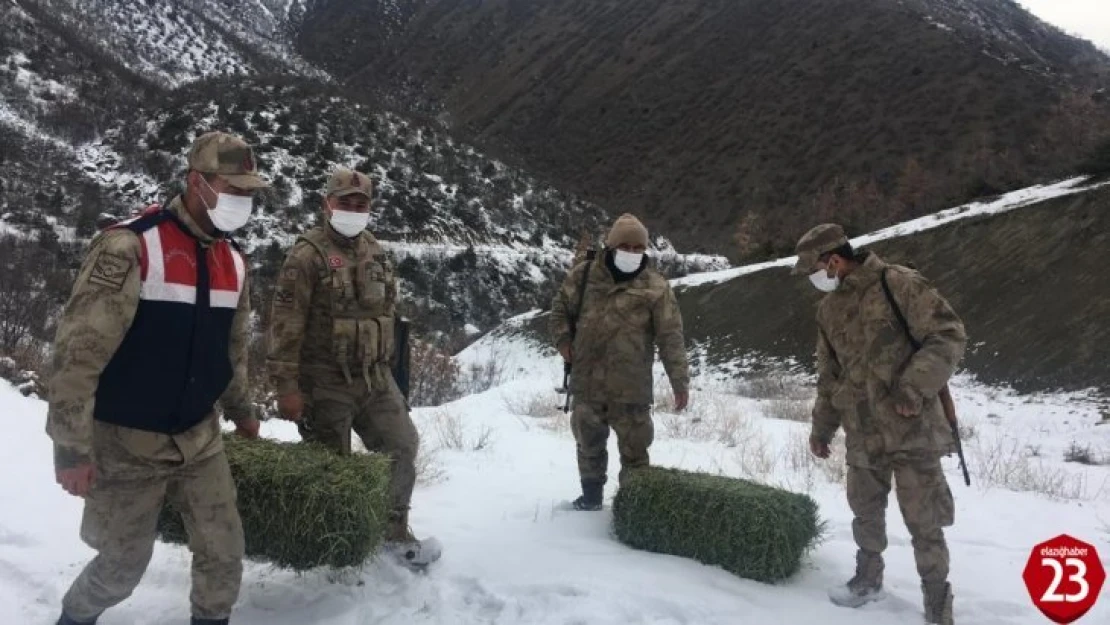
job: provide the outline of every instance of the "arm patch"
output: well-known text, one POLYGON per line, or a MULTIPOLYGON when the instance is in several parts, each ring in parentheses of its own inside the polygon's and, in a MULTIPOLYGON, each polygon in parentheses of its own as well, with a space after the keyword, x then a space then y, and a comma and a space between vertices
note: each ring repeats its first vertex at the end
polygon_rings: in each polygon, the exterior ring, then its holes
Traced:
POLYGON ((129 274, 133 267, 132 261, 128 258, 105 251, 101 251, 95 260, 92 271, 89 275, 88 282, 119 291, 124 285, 129 274))
POLYGON ((295 304, 295 286, 290 284, 279 284, 275 290, 274 301, 274 306, 279 307, 292 308, 295 304))

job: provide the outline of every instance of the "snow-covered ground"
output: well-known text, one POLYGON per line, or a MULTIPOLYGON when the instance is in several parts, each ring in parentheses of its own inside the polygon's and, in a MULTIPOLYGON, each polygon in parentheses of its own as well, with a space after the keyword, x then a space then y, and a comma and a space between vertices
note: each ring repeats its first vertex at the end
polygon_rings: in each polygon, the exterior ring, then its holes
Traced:
MULTIPOLYGON (((796 577, 775 586, 752 582, 686 559, 631 550, 610 535, 611 512, 581 513, 560 510, 559 503, 577 494, 574 444, 554 388, 561 380, 561 365, 549 351, 494 333, 459 356, 464 365, 498 363, 499 385, 443 407, 415 410, 422 437, 422 478, 415 494, 411 522, 417 535, 435 535, 445 544, 445 556, 427 575, 417 575, 383 562, 370 563, 362 573, 337 576, 320 571, 299 576, 260 564, 249 563, 233 622, 249 625, 318 624, 679 624, 798 623, 905 625, 921 623, 919 592, 908 535, 892 500, 887 575, 891 599, 856 611, 831 606, 825 592, 852 574, 854 548, 840 465, 819 463, 804 453, 807 424, 781 418, 806 414, 811 396, 806 380, 788 381, 781 397, 752 392, 759 381, 699 377, 690 409, 680 416, 657 411, 653 463, 761 479, 813 495, 830 531, 796 577)), ((957 504, 956 525, 949 530, 957 621, 963 625, 1032 625, 1046 622, 1026 594, 1020 575, 1033 544, 1065 532, 1095 544, 1110 567, 1110 468, 1063 463, 1063 452, 1075 440, 1102 454, 1110 451, 1110 425, 1098 427, 1095 406, 1084 395, 1025 397, 960 379, 953 390, 970 439, 966 443, 974 486, 964 487, 954 460, 946 463, 957 504)), ((77 539, 81 502, 64 494, 52 477, 50 444, 43 430, 46 406, 0 382, 0 414, 6 434, 0 442, 0 623, 51 625, 64 591, 92 552, 77 539)), ((134 595, 102 618, 102 625, 184 624, 188 622, 189 555, 183 547, 158 544, 149 571, 134 595)), ((263 436, 295 440, 295 431, 287 422, 265 422, 263 436)), ((1104 599, 1080 623, 1110 623, 1110 600, 1104 599)), ((610 439, 611 472, 617 469, 615 439, 610 439)))

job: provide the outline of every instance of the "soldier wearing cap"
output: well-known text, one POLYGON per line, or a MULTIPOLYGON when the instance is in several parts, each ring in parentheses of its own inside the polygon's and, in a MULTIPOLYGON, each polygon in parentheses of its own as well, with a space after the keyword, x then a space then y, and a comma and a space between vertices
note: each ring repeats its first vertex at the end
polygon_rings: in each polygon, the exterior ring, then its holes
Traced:
POLYGON ((366 230, 371 206, 372 182, 366 174, 341 167, 330 176, 322 206, 323 222, 301 235, 285 259, 273 298, 267 362, 269 375, 278 395, 278 411, 283 418, 296 421, 303 440, 320 442, 340 454, 352 453, 352 428, 368 449, 388 453, 392 459, 391 492, 392 510, 386 538, 388 545, 400 549, 411 562, 421 564, 421 543, 414 538, 408 526, 408 513, 416 478, 415 461, 419 439, 404 398, 392 374, 397 288, 393 265, 374 236, 366 230))
POLYGON ((185 191, 166 206, 152 206, 137 217, 104 230, 91 243, 57 330, 46 430, 54 443, 56 479, 67 492, 86 499, 80 537, 97 552, 63 598, 60 625, 95 623, 103 611, 125 600, 139 583, 151 558, 159 514, 167 497, 182 514, 193 556, 192 623, 198 625, 226 624, 240 589, 244 538, 215 403, 243 437, 257 438, 259 427, 249 403, 246 366, 250 321, 247 261, 226 236, 249 220, 254 192, 268 185, 257 172, 251 148, 237 137, 215 131, 198 137, 189 152, 185 191))
POLYGON ((857 546, 856 573, 845 585, 830 592, 830 598, 838 605, 855 607, 883 598, 883 553, 887 546, 885 519, 888 498, 892 485, 911 538, 918 572, 921 579, 926 623, 952 625, 952 592, 948 580, 949 554, 942 528, 954 522, 954 503, 939 458, 954 451, 954 442, 938 396, 964 355, 967 339, 962 322, 948 302, 916 270, 886 263, 872 252, 854 249, 840 226, 823 223, 806 233, 795 246, 798 258, 792 274, 807 275, 816 288, 826 293, 817 311, 817 397, 812 415, 811 452, 819 458, 829 458, 830 444, 839 428, 844 427, 847 455, 847 497, 854 516, 852 527, 857 546), (893 306, 901 311, 908 328, 904 328, 893 306), (914 336, 921 349, 916 349, 907 332, 914 336))

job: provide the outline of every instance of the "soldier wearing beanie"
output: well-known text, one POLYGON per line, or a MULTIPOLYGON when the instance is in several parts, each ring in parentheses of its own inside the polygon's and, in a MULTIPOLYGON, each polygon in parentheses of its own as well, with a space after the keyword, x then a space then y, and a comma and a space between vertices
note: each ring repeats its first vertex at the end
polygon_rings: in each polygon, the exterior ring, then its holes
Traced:
POLYGON ((654 400, 652 371, 656 346, 672 387, 677 410, 683 410, 688 402, 689 372, 680 310, 668 281, 651 266, 645 253, 649 243, 648 229, 634 216, 626 213, 617 218, 607 236, 603 253, 593 261, 576 264, 553 299, 550 329, 553 341, 565 361, 572 364, 570 386, 574 401, 571 423, 576 445, 582 495, 573 502, 575 510, 600 510, 608 471, 607 440, 611 429, 616 432, 621 468, 618 478, 622 482, 630 471, 649 465, 648 449, 653 441, 652 405, 654 400))

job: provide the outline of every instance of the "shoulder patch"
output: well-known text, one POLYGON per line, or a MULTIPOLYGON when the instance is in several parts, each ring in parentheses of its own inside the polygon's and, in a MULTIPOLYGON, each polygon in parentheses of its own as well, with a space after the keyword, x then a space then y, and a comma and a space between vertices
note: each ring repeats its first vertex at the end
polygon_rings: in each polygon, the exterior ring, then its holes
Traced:
POLYGON ((132 261, 126 257, 106 251, 100 251, 95 260, 88 282, 117 290, 121 290, 133 267, 132 261))
POLYGON ((295 296, 294 289, 295 287, 287 285, 279 285, 275 290, 274 303, 275 307, 292 308, 295 303, 295 296))

